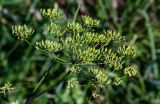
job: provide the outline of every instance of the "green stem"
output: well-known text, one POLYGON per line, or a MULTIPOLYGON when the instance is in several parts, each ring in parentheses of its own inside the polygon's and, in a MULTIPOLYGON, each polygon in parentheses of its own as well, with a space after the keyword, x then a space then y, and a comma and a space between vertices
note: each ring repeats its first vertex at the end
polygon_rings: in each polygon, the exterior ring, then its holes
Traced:
POLYGON ((80 9, 80 4, 79 4, 75 14, 74 16, 73 23, 74 23, 77 17, 79 9, 80 9))
POLYGON ((32 45, 28 40, 25 40, 31 47, 32 45))
POLYGON ((116 70, 113 70, 112 72, 108 74, 108 77, 112 75, 116 70))
POLYGON ((63 63, 68 63, 68 62, 58 57, 53 54, 51 54, 54 59, 58 60, 58 62, 65 64, 63 63))

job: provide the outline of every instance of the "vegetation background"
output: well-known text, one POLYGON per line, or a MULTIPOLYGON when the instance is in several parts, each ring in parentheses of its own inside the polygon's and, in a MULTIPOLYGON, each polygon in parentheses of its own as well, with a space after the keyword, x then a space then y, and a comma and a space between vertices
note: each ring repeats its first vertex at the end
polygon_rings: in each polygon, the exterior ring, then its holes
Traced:
MULTIPOLYGON (((0 104, 16 104, 16 102, 23 103, 26 96, 28 96, 38 83, 41 78, 43 74, 50 66, 52 62, 53 62, 51 58, 46 56, 25 43, 21 42, 11 35, 11 27, 16 24, 25 24, 30 25, 38 29, 31 39, 32 43, 36 41, 40 38, 46 37, 42 33, 41 29, 42 29, 47 21, 40 15, 40 8, 52 8, 57 7, 64 12, 66 18, 72 20, 74 16, 79 3, 81 6, 78 15, 82 14, 89 15, 94 18, 101 19, 101 25, 100 29, 106 28, 120 32, 128 38, 135 46, 137 55, 133 61, 133 62, 137 63, 139 72, 136 78, 131 78, 125 83, 119 87, 110 87, 104 90, 102 95, 97 99, 87 99, 86 96, 88 96, 85 89, 76 88, 70 89, 65 89, 64 82, 60 83, 57 87, 41 96, 34 101, 33 104, 95 104, 93 103, 102 104, 160 104, 160 36, 160 0, 0 0, 0 85, 3 86, 7 81, 13 84, 14 90, 9 94, 5 96, 2 94, 0 94, 0 104)), ((62 65, 58 63, 54 62, 52 70, 46 80, 41 85, 40 90, 42 90, 54 83, 54 79, 57 78, 64 69, 62 65)))

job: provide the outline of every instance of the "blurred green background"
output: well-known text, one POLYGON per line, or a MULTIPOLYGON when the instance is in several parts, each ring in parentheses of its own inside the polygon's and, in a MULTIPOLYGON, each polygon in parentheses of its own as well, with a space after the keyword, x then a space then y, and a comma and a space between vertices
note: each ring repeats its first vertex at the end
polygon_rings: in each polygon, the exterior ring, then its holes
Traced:
POLYGON ((38 28, 33 36, 30 41, 34 43, 36 41, 40 38, 44 38, 46 37, 42 32, 43 27, 47 21, 43 19, 40 13, 40 8, 52 8, 57 7, 64 12, 66 19, 73 19, 77 8, 79 3, 81 4, 77 19, 81 14, 89 15, 94 18, 101 19, 101 24, 100 29, 106 28, 120 32, 127 37, 128 40, 136 46, 136 52, 137 56, 131 61, 137 64, 139 71, 137 77, 131 78, 125 82, 122 86, 116 87, 109 87, 102 91, 103 94, 97 99, 87 99, 87 89, 74 88, 72 89, 66 89, 63 82, 58 85, 50 91, 41 96, 34 101, 33 104, 160 104, 160 36, 160 0, 0 0, 0 84, 2 87, 5 82, 11 82, 14 88, 12 92, 6 96, 0 95, 0 104, 16 104, 16 100, 19 104, 23 104, 26 98, 36 86, 46 70, 52 65, 52 69, 49 75, 45 81, 41 84, 40 91, 45 89, 53 83, 55 78, 57 78, 64 69, 64 66, 58 63, 53 62, 51 58, 34 49, 33 47, 29 46, 25 43, 18 40, 11 35, 11 26, 18 24, 26 24, 35 28, 38 28))

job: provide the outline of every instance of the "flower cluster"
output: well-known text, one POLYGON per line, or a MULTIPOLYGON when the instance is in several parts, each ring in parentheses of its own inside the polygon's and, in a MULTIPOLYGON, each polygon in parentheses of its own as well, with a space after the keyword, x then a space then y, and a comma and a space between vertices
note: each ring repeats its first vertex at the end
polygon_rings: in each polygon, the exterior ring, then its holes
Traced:
POLYGON ((62 31, 60 27, 61 26, 56 25, 58 24, 52 23, 48 25, 46 31, 46 32, 51 34, 52 35, 59 37, 60 37, 64 34, 62 34, 62 31))
POLYGON ((123 55, 134 56, 135 56, 135 51, 133 47, 134 46, 128 45, 129 46, 124 45, 121 47, 119 47, 118 52, 119 53, 123 55))
POLYGON ((53 53, 58 51, 61 50, 62 46, 60 43, 51 41, 52 40, 44 40, 43 42, 43 40, 40 42, 36 42, 36 45, 35 45, 37 49, 45 52, 53 53))
POLYGON ((78 49, 77 51, 77 55, 78 53, 76 60, 77 58, 77 61, 81 62, 82 64, 83 62, 87 64, 87 63, 91 63, 98 58, 98 57, 100 53, 100 51, 94 48, 89 47, 85 49, 78 49))
POLYGON ((122 84, 122 79, 118 77, 116 77, 113 81, 114 86, 115 85, 118 85, 122 84))
POLYGON ((108 80, 108 75, 105 70, 98 68, 90 68, 89 70, 90 72, 93 76, 95 78, 94 83, 98 83, 99 85, 97 86, 101 87, 104 87, 110 84, 110 80, 108 80))
POLYGON ((100 21, 92 18, 88 16, 82 16, 82 20, 83 20, 85 26, 90 27, 95 27, 99 25, 100 21))
POLYGON ((8 83, 4 83, 6 84, 2 87, 0 87, 0 93, 4 93, 2 94, 7 95, 5 94, 11 92, 12 89, 13 91, 12 84, 8 83))
MULTIPOLYGON (((76 87, 81 84, 81 78, 87 77, 87 80, 83 84, 91 83, 91 87, 94 89, 93 94, 94 98, 99 95, 95 93, 100 89, 106 87, 110 85, 118 85, 122 84, 124 76, 135 76, 137 71, 135 67, 129 65, 127 61, 128 56, 134 56, 135 52, 134 48, 129 45, 125 45, 125 37, 119 33, 114 31, 108 30, 104 30, 99 32, 95 32, 95 28, 100 25, 100 21, 92 18, 88 16, 81 16, 82 23, 70 22, 66 23, 61 20, 55 22, 53 19, 56 18, 62 17, 57 9, 42 9, 41 12, 43 16, 47 17, 52 20, 50 22, 44 30, 46 30, 49 36, 51 33, 53 37, 52 40, 46 39, 35 43, 35 48, 49 54, 53 54, 56 56, 55 60, 64 61, 68 63, 69 70, 72 74, 68 74, 72 77, 68 81, 68 88, 76 87), (64 55, 64 59, 63 56, 59 57, 60 55, 64 55), (123 73, 119 73, 120 70, 123 73), (87 74, 82 75, 86 72, 87 74), (59 51, 61 53, 59 56, 59 51)), ((24 25, 23 27, 17 26, 13 26, 13 34, 17 35, 19 39, 27 39, 29 34, 33 33, 33 30, 28 28, 24 25), (21 37, 23 33, 23 38, 21 37)))
POLYGON ((113 66, 114 70, 118 70, 123 68, 122 67, 124 62, 122 59, 124 57, 118 57, 116 53, 112 52, 112 51, 110 48, 108 51, 104 53, 105 61, 104 61, 111 69, 113 66))
POLYGON ((75 87, 79 85, 79 80, 78 82, 77 78, 73 78, 69 79, 67 84, 67 88, 70 88, 75 87))
POLYGON ((12 34, 17 37, 18 37, 18 39, 22 40, 26 40, 29 36, 33 34, 34 32, 33 28, 30 28, 25 25, 15 25, 17 26, 12 26, 12 34))
POLYGON ((124 71, 125 74, 131 77, 131 76, 135 76, 137 72, 136 68, 134 66, 130 67, 132 66, 125 68, 124 71))
POLYGON ((105 35, 110 38, 112 38, 110 39, 116 42, 117 41, 121 41, 125 40, 125 37, 123 36, 119 33, 114 31, 108 30, 106 31, 104 31, 104 35, 105 35))
POLYGON ((67 31, 70 32, 74 32, 79 33, 83 31, 83 30, 82 26, 78 23, 69 23, 68 21, 67 26, 67 31))
POLYGON ((40 11, 43 16, 51 19, 53 18, 54 19, 59 19, 61 17, 60 12, 58 9, 41 9, 40 11))

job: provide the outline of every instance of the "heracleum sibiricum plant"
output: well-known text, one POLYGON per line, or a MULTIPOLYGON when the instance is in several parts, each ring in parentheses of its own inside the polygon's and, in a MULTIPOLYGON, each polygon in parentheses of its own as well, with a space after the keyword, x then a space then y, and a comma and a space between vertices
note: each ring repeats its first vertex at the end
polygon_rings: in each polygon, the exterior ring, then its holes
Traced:
MULTIPOLYGON (((67 88, 70 88, 83 85, 89 85, 93 90, 93 94, 92 92, 93 97, 97 97, 99 89, 104 88, 110 85, 114 85, 116 86, 122 84, 124 76, 135 76, 137 72, 136 67, 132 65, 128 66, 128 63, 126 64, 128 58, 135 56, 135 51, 132 45, 126 44, 125 37, 119 33, 114 31, 108 30, 98 31, 94 30, 100 25, 100 21, 92 18, 88 16, 81 16, 81 22, 74 22, 76 21, 68 22, 64 22, 63 16, 61 14, 58 9, 41 9, 41 14, 50 21, 44 30, 45 33, 52 36, 52 39, 44 39, 37 41, 34 45, 36 49, 41 51, 50 55, 58 62, 65 64, 66 68, 66 73, 69 73, 68 77, 69 76, 67 88), (62 58, 59 53, 64 54, 62 58)), ((12 32, 14 36, 23 41, 28 41, 28 37, 34 33, 34 29, 29 27, 25 25, 18 25, 12 27, 12 32)))

